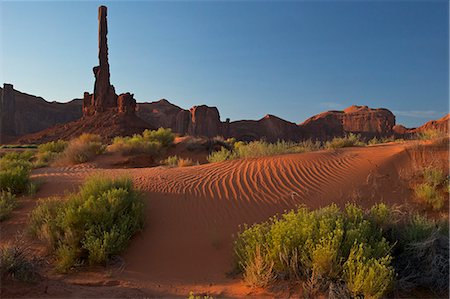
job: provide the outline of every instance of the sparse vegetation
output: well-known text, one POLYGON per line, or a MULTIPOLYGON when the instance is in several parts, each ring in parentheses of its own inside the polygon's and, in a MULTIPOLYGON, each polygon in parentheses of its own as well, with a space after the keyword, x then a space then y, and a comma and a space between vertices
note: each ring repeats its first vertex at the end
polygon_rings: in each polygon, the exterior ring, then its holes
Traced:
POLYGON ((59 155, 58 164, 78 164, 87 162, 91 160, 96 156, 104 152, 105 147, 102 143, 100 135, 90 134, 85 133, 76 138, 71 140, 68 144, 64 151, 59 155))
POLYGON ((300 153, 322 149, 320 142, 314 142, 310 140, 300 142, 295 142, 279 141, 275 143, 270 143, 263 141, 254 141, 247 143, 241 141, 232 143, 233 147, 231 150, 223 147, 218 151, 212 152, 207 158, 210 163, 243 158, 249 158, 265 156, 269 156, 292 153, 300 153))
POLYGON ((54 141, 42 144, 38 146, 38 151, 36 155, 35 156, 35 160, 33 164, 35 168, 47 166, 48 164, 57 159, 63 151, 67 148, 68 144, 68 142, 61 140, 57 140, 59 141, 54 141))
POLYGON ((394 260, 394 266, 398 275, 397 280, 396 288, 410 290, 416 288, 421 288, 429 290, 436 294, 444 294, 448 292, 449 268, 449 251, 448 218, 439 221, 433 220, 421 215, 415 214, 406 219, 400 225, 392 226, 392 231, 393 237, 396 241, 396 257, 394 260))
POLYGON ((214 297, 207 295, 195 295, 193 291, 192 290, 189 294, 188 299, 214 299, 214 297))
POLYGON ((155 131, 146 130, 141 134, 136 134, 131 137, 118 137, 114 138, 113 142, 108 148, 109 151, 114 152, 119 152, 125 155, 140 154, 158 155, 162 149, 167 148, 172 145, 175 138, 175 136, 170 129, 161 128, 155 131))
POLYGON ((446 182, 446 177, 443 172, 440 168, 432 167, 428 167, 423 170, 423 176, 424 182, 415 186, 414 187, 414 191, 417 198, 421 201, 425 203, 433 208, 433 210, 440 210, 444 206, 445 198, 444 194, 447 190, 447 184, 443 184, 446 182))
POLYGON ((193 161, 190 158, 184 159, 177 156, 170 156, 165 160, 161 163, 170 167, 185 167, 194 165, 193 161))
POLYGON ((144 215, 144 204, 138 192, 134 190, 131 180, 125 178, 112 180, 106 178, 94 177, 89 179, 83 184, 78 193, 69 195, 67 199, 54 198, 41 201, 31 214, 30 230, 33 235, 45 241, 56 254, 56 269, 65 273, 73 267, 87 262, 91 264, 100 264, 106 262, 111 256, 119 253, 125 249, 131 237, 143 227, 144 215))
POLYGON ((326 142, 325 147, 329 149, 335 149, 347 147, 361 146, 365 146, 365 143, 360 140, 360 135, 359 135, 351 133, 343 137, 336 137, 334 138, 330 141, 326 142))
POLYGON ((0 191, 0 222, 8 218, 13 209, 17 206, 17 200, 15 195, 8 191, 0 191))
POLYGON ((312 277, 319 277, 329 282, 344 277, 350 290, 354 296, 379 297, 387 291, 392 284, 394 271, 390 263, 391 259, 390 250, 391 246, 382 235, 382 231, 378 227, 361 209, 353 205, 348 205, 344 211, 340 211, 334 204, 322 209, 311 211, 303 207, 282 215, 281 218, 276 217, 267 222, 249 227, 239 234, 235 246, 238 262, 238 266, 251 280, 247 282, 252 284, 256 281, 267 281, 267 277, 273 276, 278 279, 282 277, 307 280, 312 277), (369 272, 371 281, 366 276, 369 272))
POLYGON ((350 203, 342 212, 334 205, 311 211, 303 207, 295 211, 288 212, 279 217, 275 217, 266 222, 248 227, 238 234, 235 244, 238 269, 243 272, 244 279, 252 286, 265 286, 274 281, 286 278, 297 281, 302 281, 306 294, 316 295, 318 291, 345 294, 350 293, 353 297, 382 298, 392 287, 403 289, 425 288, 437 294, 445 294, 448 290, 449 268, 449 258, 448 219, 440 222, 413 214, 405 213, 381 203, 366 211, 350 203))
POLYGON ((438 138, 445 137, 445 134, 442 132, 435 129, 428 129, 417 133, 416 136, 417 139, 422 140, 430 140, 438 138))
POLYGON ((21 240, 16 240, 13 245, 3 245, 0 249, 0 277, 3 278, 8 275, 13 279, 24 282, 34 282, 38 277, 37 270, 36 261, 30 258, 30 253, 28 249, 21 240))
POLYGON ((0 191, 8 191, 14 194, 20 194, 29 191, 32 186, 29 178, 32 165, 30 161, 34 153, 27 151, 23 152, 13 152, 5 154, 0 160, 0 191))

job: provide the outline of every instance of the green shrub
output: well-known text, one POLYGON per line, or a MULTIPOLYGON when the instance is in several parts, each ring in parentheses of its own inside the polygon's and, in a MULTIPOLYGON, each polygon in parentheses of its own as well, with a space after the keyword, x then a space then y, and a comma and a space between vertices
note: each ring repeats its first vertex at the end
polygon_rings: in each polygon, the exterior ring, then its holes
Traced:
POLYGON ((105 147, 102 143, 100 135, 90 134, 85 133, 76 138, 71 140, 68 144, 64 151, 61 153, 59 161, 60 164, 78 164, 87 162, 93 159, 97 155, 101 154, 105 151, 105 147))
POLYGON ((185 167, 194 165, 193 161, 190 158, 184 159, 177 156, 170 156, 165 160, 161 163, 170 167, 185 167))
POLYGON ((26 192, 30 187, 30 177, 29 179, 32 164, 31 164, 30 160, 33 155, 33 152, 24 152, 20 153, 8 153, 1 158, 0 159, 0 191, 9 191, 15 194, 26 192))
POLYGON ((343 212, 333 205, 317 210, 311 211, 304 207, 286 213, 267 222, 247 227, 239 234, 235 243, 235 249, 238 267, 253 282, 264 281, 273 274, 275 278, 286 277, 308 280, 312 277, 320 277, 326 280, 331 281, 344 277, 358 282, 350 289, 356 293, 361 292, 367 296, 378 297, 385 293, 393 281, 393 270, 390 264, 391 258, 390 251, 391 247, 382 234, 382 229, 371 218, 370 214, 355 205, 348 205, 343 212), (364 258, 358 256, 355 246, 364 246, 364 258))
POLYGON ((193 291, 190 291, 189 296, 186 298, 191 299, 213 299, 215 298, 209 295, 195 295, 193 291))
POLYGON ((344 265, 344 278, 347 284, 348 289, 350 290, 355 298, 363 296, 365 298, 381 298, 391 286, 393 282, 395 273, 391 265, 391 256, 387 255, 379 258, 368 258, 366 255, 367 249, 365 248, 363 243, 352 247, 348 258, 344 265))
POLYGON ((142 135, 145 141, 146 140, 160 143, 163 147, 168 147, 173 144, 174 140, 175 140, 175 136, 170 128, 160 128, 157 130, 145 130, 142 135))
POLYGON ((429 205, 434 209, 432 210, 440 210, 444 205, 445 198, 444 197, 435 186, 428 183, 423 183, 414 187, 415 194, 418 199, 425 203, 429 205))
POLYGON ((326 142, 325 147, 329 149, 335 149, 347 147, 362 146, 366 145, 360 140, 360 135, 356 135, 356 134, 351 133, 344 137, 336 137, 334 138, 330 141, 326 142))
POLYGON ((310 140, 299 142, 295 142, 279 141, 275 143, 270 143, 263 141, 254 141, 247 143, 241 141, 233 143, 233 148, 232 150, 222 147, 221 150, 213 152, 209 155, 207 159, 210 163, 236 159, 278 155, 292 153, 300 153, 319 150, 323 147, 320 142, 315 142, 310 140))
POLYGON ((146 129, 142 134, 136 134, 131 137, 118 137, 114 138, 113 142, 108 148, 109 151, 114 152, 118 152, 124 154, 124 155, 141 154, 158 155, 162 149, 167 148, 174 142, 175 136, 170 129, 159 128, 161 129, 151 131, 146 129))
POLYGON ((0 191, 0 221, 2 221, 8 218, 13 209, 17 206, 17 200, 15 196, 15 195, 8 191, 0 191))
POLYGON ((428 129, 417 133, 416 136, 417 139, 422 140, 430 140, 443 137, 447 136, 442 132, 435 129, 428 129))
POLYGON ((212 163, 217 162, 221 162, 223 161, 235 159, 237 156, 236 154, 231 151, 226 149, 227 148, 222 147, 221 150, 213 152, 207 157, 208 162, 212 163))
POLYGON ((57 140, 59 141, 54 141, 42 144, 38 146, 38 152, 40 153, 51 152, 56 153, 60 153, 64 151, 68 145, 68 142, 63 140, 57 140))
POLYGON ((172 167, 176 167, 178 165, 179 157, 177 156, 169 156, 166 160, 162 161, 164 165, 166 165, 172 167))
POLYGON ((58 158, 63 151, 67 148, 69 142, 61 140, 57 140, 59 141, 54 141, 42 144, 38 146, 38 151, 35 157, 35 160, 33 164, 36 168, 47 166, 50 163, 58 158))
POLYGON ((0 248, 0 277, 5 277, 3 276, 8 275, 15 280, 26 282, 35 282, 38 277, 36 264, 34 260, 30 259, 30 252, 25 248, 21 242, 16 242, 14 246, 5 245, 0 248))
POLYGON ((93 177, 86 181, 80 189, 78 193, 69 195, 66 200, 53 199, 41 201, 31 214, 30 232, 40 239, 45 240, 48 245, 56 254, 56 268, 63 273, 75 266, 86 262, 93 264, 105 263, 111 256, 119 253, 125 249, 132 236, 143 227, 144 211, 144 205, 140 196, 133 188, 131 180, 127 179, 112 179, 93 177))
POLYGON ((444 183, 446 179, 446 177, 442 169, 433 167, 428 167, 423 170, 423 174, 425 182, 435 187, 437 187, 444 183))

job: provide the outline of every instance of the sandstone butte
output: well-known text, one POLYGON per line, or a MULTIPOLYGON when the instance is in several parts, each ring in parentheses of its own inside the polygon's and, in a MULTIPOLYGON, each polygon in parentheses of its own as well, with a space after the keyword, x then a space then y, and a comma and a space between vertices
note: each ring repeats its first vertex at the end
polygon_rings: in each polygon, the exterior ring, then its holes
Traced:
POLYGON ((107 28, 107 8, 100 5, 98 13, 98 51, 99 65, 93 68, 95 81, 93 93, 85 92, 82 99, 75 99, 67 103, 48 102, 41 98, 14 90, 13 85, 6 83, 0 91, 0 143, 16 142, 23 143, 40 143, 60 139, 71 139, 83 133, 92 133, 101 135, 104 139, 141 133, 144 129, 170 128, 177 134, 208 137, 221 136, 226 138, 233 137, 239 140, 249 141, 262 139, 272 142, 279 140, 289 140, 296 141, 308 139, 325 140, 351 133, 361 134, 364 138, 397 136, 404 137, 428 129, 435 129, 448 133, 449 114, 436 121, 431 121, 418 128, 410 129, 396 124, 395 117, 391 111, 382 108, 374 109, 364 106, 352 106, 342 111, 327 111, 314 116, 299 124, 287 121, 273 115, 269 114, 258 120, 221 121, 218 109, 204 105, 195 106, 186 111, 164 99, 155 102, 137 103, 133 94, 128 92, 117 95, 114 87, 110 81, 110 67, 108 57, 107 28))

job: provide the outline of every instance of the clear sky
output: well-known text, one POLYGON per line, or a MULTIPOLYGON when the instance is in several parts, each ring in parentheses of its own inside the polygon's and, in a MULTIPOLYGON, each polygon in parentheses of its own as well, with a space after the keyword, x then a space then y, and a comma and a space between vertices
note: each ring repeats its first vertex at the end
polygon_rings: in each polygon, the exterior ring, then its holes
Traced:
POLYGON ((43 97, 47 100, 67 101, 81 97, 84 91, 92 92, 94 83, 92 67, 98 64, 97 35, 97 6, 104 4, 108 6, 109 46, 109 59, 111 67, 111 81, 118 93, 130 91, 140 103, 164 98, 186 109, 198 103, 219 107, 222 120, 259 119, 268 113, 298 123, 313 115, 326 110, 342 109, 353 104, 388 108, 397 115, 397 122, 409 126, 417 126, 430 119, 436 119, 448 112, 449 86, 449 6, 447 0, 411 1, 274 1, 196 2, 153 2, 149 1, 129 2, 80 2, 1 2, 1 81, 14 84, 17 90, 43 97))

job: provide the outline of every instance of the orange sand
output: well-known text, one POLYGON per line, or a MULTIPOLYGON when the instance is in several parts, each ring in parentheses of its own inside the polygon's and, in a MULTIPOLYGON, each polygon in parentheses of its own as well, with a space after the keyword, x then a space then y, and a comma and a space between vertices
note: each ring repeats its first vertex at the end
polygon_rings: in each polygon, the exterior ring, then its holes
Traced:
MULTIPOLYGON (((68 190, 73 192, 87 176, 97 173, 108 176, 131 176, 137 187, 143 191, 147 202, 147 219, 145 229, 133 239, 118 265, 102 268, 89 269, 66 276, 58 276, 48 271, 48 279, 31 289, 26 287, 2 286, 6 294, 12 296, 60 297, 72 293, 82 296, 118 297, 177 296, 186 297, 191 290, 198 294, 207 293, 214 296, 237 297, 253 295, 258 297, 287 296, 297 289, 289 287, 269 290, 250 289, 237 277, 233 278, 226 274, 233 270, 233 237, 239 230, 239 225, 263 221, 276 214, 303 204, 315 208, 333 203, 343 207, 349 200, 366 207, 382 201, 391 204, 411 203, 411 191, 408 184, 418 167, 433 164, 448 168, 448 150, 447 143, 419 145, 416 141, 358 148, 351 148, 232 161, 181 168, 167 168, 163 167, 123 169, 101 169, 94 163, 62 168, 47 168, 35 170, 32 179, 44 181, 36 197, 61 195, 68 190)), ((27 198, 10 219, 2 223, 2 242, 13 239, 15 232, 24 228, 29 213, 35 204, 35 200, 27 198)))

